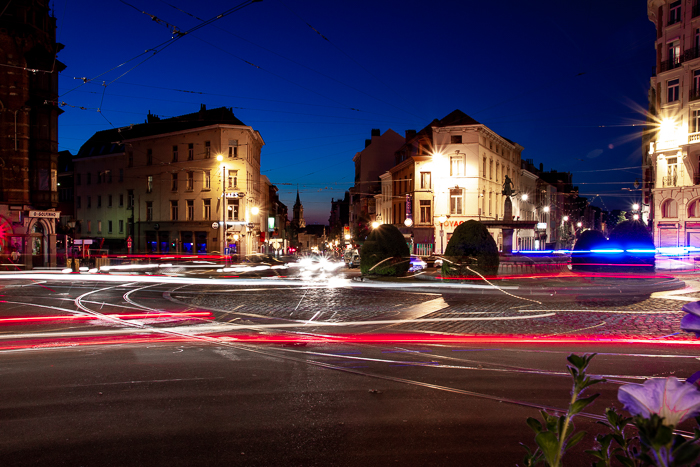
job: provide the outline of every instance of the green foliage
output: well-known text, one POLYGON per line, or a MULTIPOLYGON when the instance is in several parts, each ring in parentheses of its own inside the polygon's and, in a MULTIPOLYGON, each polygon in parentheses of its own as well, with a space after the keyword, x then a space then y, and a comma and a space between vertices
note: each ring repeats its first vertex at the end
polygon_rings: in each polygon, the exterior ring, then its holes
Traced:
POLYGON ((585 230, 579 237, 575 244, 573 249, 576 251, 587 250, 598 248, 604 248, 607 242, 605 235, 601 232, 596 230, 585 230))
MULTIPOLYGON (((602 269, 600 265, 601 259, 598 255, 590 253, 576 253, 579 252, 587 252, 593 249, 600 249, 607 248, 608 241, 602 232, 595 230, 585 230, 579 237, 574 246, 571 258, 572 270, 577 271, 597 271, 602 269)), ((608 258, 604 258, 601 262, 606 262, 608 258)))
POLYGON ((474 276, 474 270, 483 275, 497 275, 499 263, 499 255, 496 243, 486 227, 478 221, 470 220, 459 225, 455 230, 445 250, 442 272, 443 276, 453 277, 474 276))
POLYGON ((644 223, 638 220, 627 220, 618 224, 611 232, 609 239, 612 244, 618 245, 624 248, 654 248, 653 240, 647 228, 644 223))
POLYGON ((361 254, 360 267, 363 275, 399 276, 405 274, 408 270, 410 266, 410 251, 402 234, 395 226, 388 224, 384 224, 372 230, 361 248, 361 254))
POLYGON ((540 411, 544 424, 533 418, 528 418, 527 423, 536 433, 535 440, 538 448, 533 452, 529 447, 525 446, 527 453, 524 459, 525 466, 534 466, 543 462, 547 467, 562 467, 562 459, 567 450, 578 444, 586 436, 584 431, 575 432, 572 419, 594 401, 600 394, 596 394, 586 397, 581 397, 586 389, 605 380, 591 377, 586 374, 587 368, 595 354, 580 356, 572 354, 568 357, 569 364, 568 369, 573 379, 572 395, 567 412, 558 416, 551 414, 544 410, 540 411))

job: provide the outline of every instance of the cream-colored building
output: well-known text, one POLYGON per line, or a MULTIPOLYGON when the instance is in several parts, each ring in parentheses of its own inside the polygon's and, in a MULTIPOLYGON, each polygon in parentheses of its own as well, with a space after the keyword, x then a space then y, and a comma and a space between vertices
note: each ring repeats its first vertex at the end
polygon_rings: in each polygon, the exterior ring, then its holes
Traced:
MULTIPOLYGON (((520 168, 522 147, 496 133, 459 110, 455 110, 441 120, 436 120, 419 132, 397 151, 396 166, 391 169, 393 181, 393 204, 390 223, 400 226, 406 224, 407 206, 409 202, 414 245, 432 244, 435 253, 442 253, 456 227, 469 219, 495 221, 503 219, 505 198, 502 192, 506 176, 512 181, 514 191, 519 191, 521 181, 520 168)), ((490 231, 500 248, 502 244, 500 229, 494 228, 490 231)), ((514 218, 518 216, 517 204, 513 211, 514 218)))
POLYGON ((656 26, 657 36, 655 44, 657 60, 650 80, 648 129, 643 138, 643 167, 644 177, 642 213, 643 219, 653 223, 654 239, 657 247, 700 246, 700 10, 692 0, 647 0, 648 17, 656 26))
POLYGON ((123 128, 98 132, 85 143, 74 160, 76 216, 81 237, 94 238, 111 252, 126 251, 131 237, 131 253, 200 254, 218 252, 243 255, 258 251, 262 232, 266 231, 269 182, 264 184, 260 175, 261 150, 264 143, 260 133, 236 118, 231 110, 224 107, 208 110, 203 105, 199 112, 162 120, 150 114, 146 123, 123 128))

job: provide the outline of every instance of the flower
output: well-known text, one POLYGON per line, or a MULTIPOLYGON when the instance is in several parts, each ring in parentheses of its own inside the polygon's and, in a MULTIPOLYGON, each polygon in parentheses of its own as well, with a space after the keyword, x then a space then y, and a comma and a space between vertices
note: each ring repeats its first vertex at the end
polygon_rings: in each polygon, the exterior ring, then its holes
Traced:
POLYGON ((675 426, 689 418, 700 415, 700 391, 696 385, 680 381, 674 377, 656 378, 650 379, 641 384, 627 384, 620 387, 618 391, 618 399, 632 415, 640 415, 648 419, 654 413, 662 417, 664 425, 675 426))

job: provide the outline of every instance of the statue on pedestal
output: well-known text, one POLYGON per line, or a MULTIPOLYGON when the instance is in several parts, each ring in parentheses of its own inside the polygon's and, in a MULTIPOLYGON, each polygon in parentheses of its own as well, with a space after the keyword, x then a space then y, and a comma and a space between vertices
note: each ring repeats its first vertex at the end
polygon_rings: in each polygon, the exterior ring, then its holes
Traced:
POLYGON ((512 196, 514 194, 512 181, 508 175, 507 176, 506 174, 505 179, 503 186, 502 194, 508 197, 512 196))

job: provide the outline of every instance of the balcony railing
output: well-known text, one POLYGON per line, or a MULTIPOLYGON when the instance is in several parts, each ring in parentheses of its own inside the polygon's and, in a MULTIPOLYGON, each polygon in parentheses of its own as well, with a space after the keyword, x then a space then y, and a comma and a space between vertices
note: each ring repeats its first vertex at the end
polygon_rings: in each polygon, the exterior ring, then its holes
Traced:
POLYGON ((700 142, 700 132, 689 133, 689 143, 696 143, 700 142))
POLYGON ((667 26, 670 26, 677 23, 681 22, 681 20, 680 15, 676 16, 669 17, 669 22, 668 20, 667 26))
POLYGON ((684 61, 687 61, 695 59, 699 57, 700 57, 700 47, 693 47, 684 51, 684 61))
POLYGON ((669 175, 671 176, 666 176, 662 178, 662 183, 663 187, 673 187, 677 186, 677 175, 669 175))
POLYGON ((663 72, 680 67, 683 62, 684 57, 682 56, 676 58, 676 57, 669 59, 661 61, 660 66, 659 72, 663 72))

